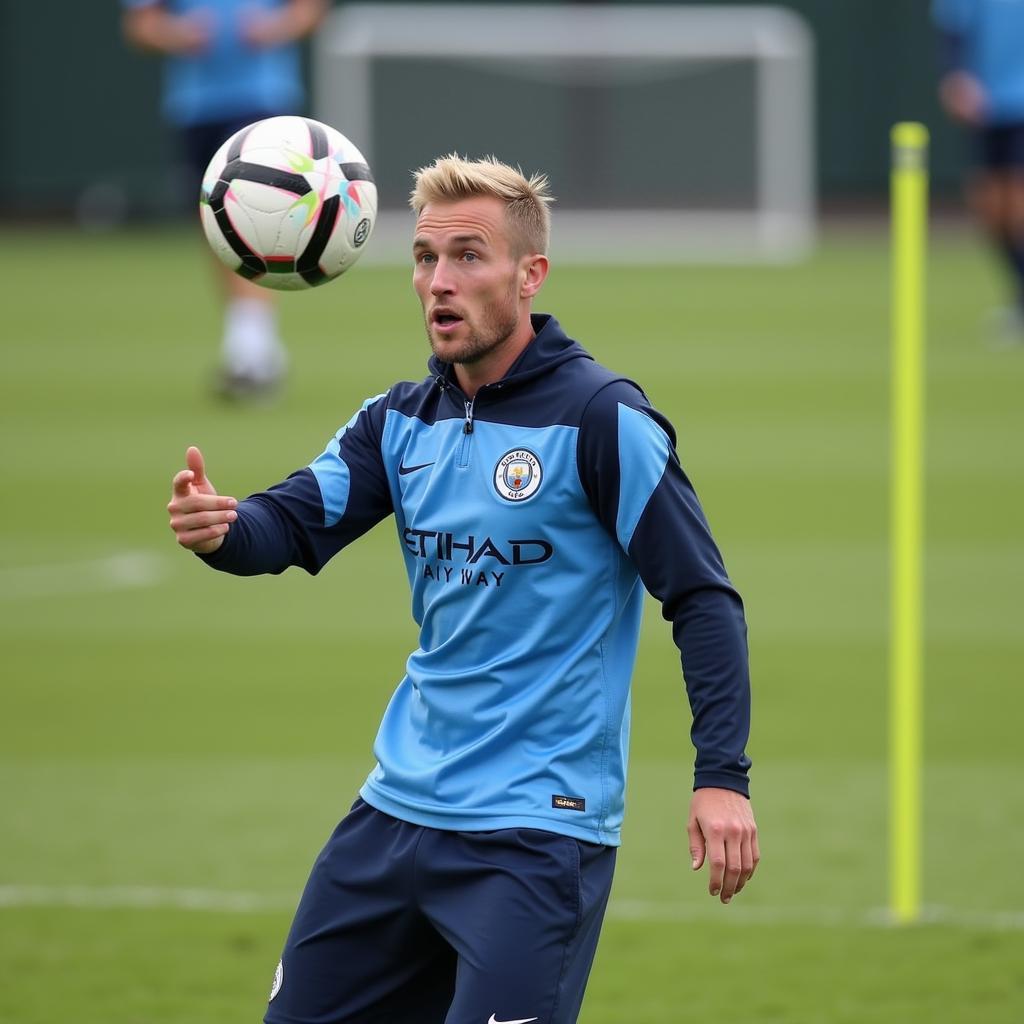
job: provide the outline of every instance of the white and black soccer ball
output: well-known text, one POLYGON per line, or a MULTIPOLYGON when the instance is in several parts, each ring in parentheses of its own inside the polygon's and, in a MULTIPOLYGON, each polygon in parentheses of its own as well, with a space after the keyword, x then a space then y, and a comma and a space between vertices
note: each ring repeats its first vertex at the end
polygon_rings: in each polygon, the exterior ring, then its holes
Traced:
POLYGON ((370 169, 356 146, 337 130, 313 119, 288 115, 269 118, 247 126, 226 140, 210 161, 203 180, 199 210, 205 235, 218 258, 240 275, 266 287, 281 290, 306 290, 338 277, 356 263, 372 233, 377 211, 377 193, 370 169))

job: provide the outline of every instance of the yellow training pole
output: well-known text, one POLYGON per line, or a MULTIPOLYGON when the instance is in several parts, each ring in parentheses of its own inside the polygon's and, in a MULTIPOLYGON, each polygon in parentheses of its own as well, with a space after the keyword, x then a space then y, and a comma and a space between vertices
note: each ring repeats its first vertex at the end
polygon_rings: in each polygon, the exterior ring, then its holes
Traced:
POLYGON ((890 909, 896 923, 911 923, 919 917, 921 889, 922 734, 924 395, 924 280, 928 193, 927 155, 928 131, 921 123, 904 122, 893 126, 891 188, 892 218, 891 517, 890 734, 890 909))

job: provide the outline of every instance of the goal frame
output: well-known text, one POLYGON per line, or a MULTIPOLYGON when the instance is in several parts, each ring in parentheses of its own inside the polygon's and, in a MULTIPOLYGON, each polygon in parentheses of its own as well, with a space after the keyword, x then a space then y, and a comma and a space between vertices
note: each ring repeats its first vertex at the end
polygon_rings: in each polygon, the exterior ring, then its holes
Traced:
MULTIPOLYGON (((372 62, 378 58, 464 57, 473 59, 561 58, 643 59, 751 59, 756 65, 756 202, 754 210, 619 209, 603 210, 559 209, 552 232, 552 254, 578 262, 607 261, 607 238, 614 237, 617 262, 786 262, 805 257, 813 247, 817 232, 813 116, 814 45, 810 30, 797 14, 780 6, 660 6, 647 4, 583 5, 409 3, 380 5, 357 3, 335 7, 314 40, 313 85, 315 115, 351 136, 373 167, 374 145, 372 62)), ((408 216, 387 208, 380 212, 371 253, 378 259, 405 258, 408 248, 408 216)))

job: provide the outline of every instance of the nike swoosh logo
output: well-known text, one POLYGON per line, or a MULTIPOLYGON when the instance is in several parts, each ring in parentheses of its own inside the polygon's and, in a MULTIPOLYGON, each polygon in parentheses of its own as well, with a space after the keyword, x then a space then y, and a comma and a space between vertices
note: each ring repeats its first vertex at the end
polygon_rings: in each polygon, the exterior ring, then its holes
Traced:
POLYGON ((530 1024, 530 1022, 540 1020, 536 1017, 515 1020, 499 1021, 494 1014, 492 1014, 487 1024, 530 1024))
MULTIPOLYGON (((400 464, 398 471, 399 475, 406 475, 428 467, 434 464, 434 462, 431 462, 412 466, 407 466, 400 464)), ((499 1024, 515 1024, 515 1022, 499 1022, 499 1024)))

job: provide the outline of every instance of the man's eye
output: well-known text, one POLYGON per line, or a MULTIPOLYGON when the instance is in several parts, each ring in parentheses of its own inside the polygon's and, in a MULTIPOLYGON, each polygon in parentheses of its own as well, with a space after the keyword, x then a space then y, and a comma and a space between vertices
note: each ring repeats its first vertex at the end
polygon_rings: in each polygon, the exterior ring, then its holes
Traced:
POLYGON ((474 262, 478 260, 478 255, 472 252, 467 252, 463 254, 463 259, 468 262, 474 262))
POLYGON ((418 257, 418 262, 422 264, 427 263, 434 263, 434 258, 433 254, 428 252, 423 252, 418 257))

